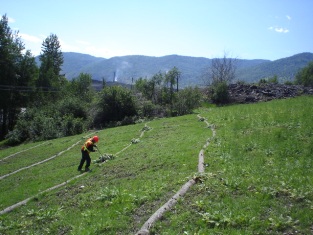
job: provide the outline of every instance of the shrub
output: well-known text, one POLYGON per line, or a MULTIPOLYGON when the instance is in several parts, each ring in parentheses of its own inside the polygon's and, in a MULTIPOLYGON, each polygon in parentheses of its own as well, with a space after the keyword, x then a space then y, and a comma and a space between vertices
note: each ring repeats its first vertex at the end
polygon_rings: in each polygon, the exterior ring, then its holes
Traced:
POLYGON ((23 139, 23 133, 19 130, 17 129, 12 130, 14 131, 9 131, 9 132, 6 136, 7 144, 12 146, 15 145, 19 144, 25 140, 27 140, 25 139, 27 138, 23 139))
POLYGON ((104 126, 111 122, 121 121, 127 116, 133 116, 137 114, 136 105, 130 90, 127 89, 120 86, 115 86, 109 87, 104 88, 100 94, 99 99, 96 104, 97 108, 94 119, 94 126, 99 127, 104 126))
POLYGON ((86 108, 87 102, 84 102, 76 98, 70 97, 65 99, 64 99, 57 104, 57 108, 61 115, 61 116, 65 116, 70 114, 75 118, 81 118, 86 119, 87 117, 87 113, 86 108))
POLYGON ((29 132, 28 134, 29 123, 27 120, 27 114, 28 113, 24 112, 19 115, 18 120, 16 124, 14 129, 7 134, 5 138, 7 139, 9 145, 14 145, 19 144, 28 139, 29 139, 29 132))
POLYGON ((82 118, 74 118, 73 115, 66 115, 65 117, 64 115, 61 125, 62 135, 65 136, 69 136, 79 134, 85 131, 85 126, 84 122, 82 118))
POLYGON ((152 101, 144 101, 141 108, 140 113, 142 117, 150 117, 154 116, 155 112, 155 108, 156 108, 154 104, 153 105, 152 101))
POLYGON ((62 115, 55 107, 51 105, 44 108, 27 108, 24 112, 19 115, 17 122, 13 130, 6 136, 9 145, 19 144, 27 140, 34 141, 46 140, 66 136, 74 135, 82 133, 85 129, 86 124, 87 122, 82 118, 75 118, 73 114, 68 114, 62 115))
POLYGON ((36 141, 47 140, 57 138, 63 136, 60 132, 60 126, 61 120, 60 122, 60 117, 56 116, 55 117, 47 116, 43 113, 37 113, 39 114, 34 117, 34 120, 29 123, 29 133, 30 139, 36 141))
POLYGON ((296 76, 295 83, 298 84, 306 86, 313 86, 313 62, 310 62, 308 65, 298 72, 296 76))
POLYGON ((229 102, 229 99, 228 86, 226 82, 220 82, 212 85, 212 94, 211 98, 213 102, 213 103, 220 104, 225 104, 229 102))
POLYGON ((287 85, 292 85, 295 84, 291 81, 285 81, 284 84, 287 85))
POLYGON ((135 124, 136 118, 138 117, 135 116, 131 117, 127 116, 121 121, 121 125, 126 125, 135 124))
POLYGON ((270 83, 274 84, 278 84, 279 83, 277 75, 273 75, 275 76, 269 78, 268 81, 270 83))
POLYGON ((264 84, 266 84, 268 81, 264 78, 263 78, 259 80, 259 85, 264 84))
POLYGON ((187 114, 192 113, 193 109, 194 109, 200 106, 201 96, 201 94, 198 88, 196 88, 188 87, 184 89, 179 91, 177 94, 177 98, 174 104, 174 110, 176 111, 177 115, 183 115, 187 114))

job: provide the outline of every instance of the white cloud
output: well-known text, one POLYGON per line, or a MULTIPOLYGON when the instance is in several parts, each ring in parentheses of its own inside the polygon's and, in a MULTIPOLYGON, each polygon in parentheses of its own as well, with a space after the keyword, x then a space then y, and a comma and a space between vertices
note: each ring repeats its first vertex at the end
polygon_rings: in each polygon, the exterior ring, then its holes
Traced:
POLYGON ((272 26, 267 29, 272 30, 276 31, 274 32, 283 33, 287 33, 290 31, 288 29, 280 27, 274 27, 272 26))
POLYGON ((6 15, 7 19, 8 19, 8 23, 15 23, 16 21, 14 18, 10 17, 6 14, 0 14, 1 20, 2 18, 2 16, 6 15))
POLYGON ((290 31, 288 29, 282 28, 280 27, 281 28, 276 27, 278 28, 275 28, 275 31, 279 33, 287 33, 290 31))
POLYGON ((59 40, 61 47, 61 51, 72 52, 78 51, 80 49, 77 47, 67 43, 63 40, 59 38, 59 40))
POLYGON ((286 14, 286 18, 289 20, 291 20, 291 16, 287 15, 286 14))
POLYGON ((90 43, 85 41, 80 40, 76 40, 76 43, 83 45, 87 45, 86 46, 90 45, 90 43))
POLYGON ((38 37, 22 33, 18 34, 26 41, 28 41, 34 43, 41 43, 42 41, 42 39, 38 37))
POLYGON ((101 45, 96 45, 87 41, 77 39, 73 41, 68 41, 64 40, 59 37, 59 41, 61 46, 61 51, 64 52, 74 52, 87 54, 98 57, 106 58, 110 58, 114 56, 122 56, 132 54, 130 51, 126 51, 122 49, 105 48, 101 45))
POLYGON ((15 23, 15 19, 14 19, 10 17, 8 17, 8 23, 15 23))

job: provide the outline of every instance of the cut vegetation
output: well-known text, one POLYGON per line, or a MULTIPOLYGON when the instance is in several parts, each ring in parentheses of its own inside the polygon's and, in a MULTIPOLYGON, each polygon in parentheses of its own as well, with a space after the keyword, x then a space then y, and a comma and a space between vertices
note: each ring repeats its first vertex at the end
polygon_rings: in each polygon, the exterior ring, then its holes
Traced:
MULTIPOLYGON (((115 156, 113 160, 91 164, 93 171, 76 178, 80 173, 76 171, 80 160, 80 143, 77 147, 69 148, 79 141, 83 142, 88 133, 81 135, 22 145, 1 150, 0 155, 1 176, 5 175, 57 155, 55 158, 8 176, 0 180, 0 211, 26 199, 31 198, 26 204, 0 216, 0 234, 136 234, 154 213, 167 202, 190 180, 197 179, 195 184, 168 210, 149 229, 149 234, 309 234, 313 232, 313 172, 312 168, 313 144, 313 96, 303 96, 297 98, 245 105, 239 105, 217 108, 203 108, 196 110, 194 114, 172 118, 157 119, 150 122, 101 130, 97 134, 100 140, 98 144, 101 154, 115 156), (198 174, 198 163, 201 153, 204 158, 204 172, 198 174), (65 182, 62 186, 49 191, 45 190, 65 182)), ((92 160, 99 159, 99 152, 91 153, 92 160)))

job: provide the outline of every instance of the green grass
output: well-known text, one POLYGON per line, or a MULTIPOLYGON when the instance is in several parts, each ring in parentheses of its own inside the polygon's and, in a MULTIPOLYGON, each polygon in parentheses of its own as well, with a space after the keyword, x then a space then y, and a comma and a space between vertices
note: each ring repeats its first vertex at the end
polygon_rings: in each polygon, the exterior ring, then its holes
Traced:
POLYGON ((239 105, 217 109, 212 109, 207 112, 203 110, 201 114, 207 118, 209 122, 215 124, 217 135, 206 150, 207 179, 203 184, 199 184, 194 187, 172 212, 167 214, 166 218, 155 226, 154 231, 162 231, 162 234, 223 234, 293 234, 297 231, 301 234, 312 234, 313 202, 313 172, 312 168, 313 144, 313 125, 312 121, 313 113, 313 97, 302 97, 295 99, 283 100, 247 105, 239 105))
MULTIPOLYGON (((98 131, 100 141, 98 145, 102 153, 118 154, 115 159, 102 164, 92 164, 93 171, 55 190, 40 194, 44 190, 78 175, 77 169, 80 159, 80 148, 83 142, 50 161, 12 175, 0 181, 0 210, 29 197, 34 197, 27 205, 17 208, 11 212, 0 216, 0 234, 135 234, 152 214, 175 194, 197 171, 199 152, 209 138, 211 143, 205 150, 205 173, 202 177, 202 183, 198 183, 189 190, 186 195, 151 228, 151 234, 282 234, 286 233, 311 234, 313 227, 313 188, 312 158, 313 154, 313 126, 312 122, 313 110, 313 97, 301 97, 292 99, 245 105, 238 105, 219 108, 212 107, 195 110, 216 128, 216 135, 212 138, 212 132, 205 123, 199 121, 196 114, 173 118, 155 120, 145 124, 152 128, 139 138, 144 123, 98 131), (128 146, 134 137, 141 141, 120 152, 124 148, 128 146)), ((65 150, 80 140, 85 135, 56 139, 37 147, 28 149, 41 143, 32 143, 1 150, 0 159, 23 150, 27 150, 0 162, 2 175, 45 159, 65 150)), ((98 158, 99 153, 92 153, 93 160, 98 158)))

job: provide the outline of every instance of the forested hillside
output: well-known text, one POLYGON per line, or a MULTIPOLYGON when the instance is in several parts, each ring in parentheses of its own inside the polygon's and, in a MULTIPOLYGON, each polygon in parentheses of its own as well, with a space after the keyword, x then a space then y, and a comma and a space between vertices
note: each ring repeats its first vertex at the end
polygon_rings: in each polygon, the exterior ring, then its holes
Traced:
MULTIPOLYGON (((204 84, 202 77, 206 70, 210 67, 212 59, 200 57, 192 57, 175 55, 171 55, 160 57, 155 57, 135 55, 130 56, 114 57, 109 59, 101 58, 79 53, 64 52, 64 63, 62 69, 68 79, 76 78, 81 72, 91 74, 93 79, 97 80, 116 81, 124 83, 131 84, 132 78, 135 80, 141 77, 146 78, 150 78, 160 71, 165 72, 171 69, 175 66, 181 71, 181 86, 196 85, 200 86, 204 84)), ((256 59, 252 60, 237 59, 237 68, 236 81, 256 82, 263 78, 272 77, 276 75, 281 81, 293 80, 295 75, 299 70, 307 65, 311 61, 313 61, 313 53, 302 53, 293 56, 273 61, 256 59)))
POLYGON ((313 61, 313 53, 301 53, 296 55, 278 60, 265 62, 260 64, 243 68, 238 70, 237 77, 238 75, 239 80, 250 82, 258 81, 259 79, 268 77, 272 77, 276 75, 283 81, 289 80, 293 80, 298 71, 307 65, 311 61, 313 61))

